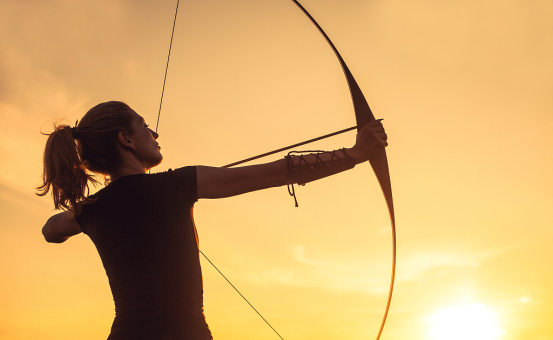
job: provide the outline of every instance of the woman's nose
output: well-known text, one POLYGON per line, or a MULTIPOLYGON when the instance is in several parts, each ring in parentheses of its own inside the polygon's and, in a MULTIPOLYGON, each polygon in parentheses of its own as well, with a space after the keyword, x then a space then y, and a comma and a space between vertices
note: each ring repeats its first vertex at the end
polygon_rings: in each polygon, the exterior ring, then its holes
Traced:
POLYGON ((151 133, 154 139, 155 139, 156 141, 159 136, 159 134, 152 130, 148 128, 148 129, 151 133))

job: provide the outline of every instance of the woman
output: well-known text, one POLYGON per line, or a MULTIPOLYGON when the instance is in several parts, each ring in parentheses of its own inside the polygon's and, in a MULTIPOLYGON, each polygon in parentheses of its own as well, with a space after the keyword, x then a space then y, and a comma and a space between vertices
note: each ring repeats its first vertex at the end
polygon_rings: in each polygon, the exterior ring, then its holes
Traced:
POLYGON ((83 232, 89 236, 97 248, 108 277, 116 308, 116 313, 109 340, 136 339, 168 340, 181 339, 203 340, 212 338, 203 313, 203 289, 196 230, 192 219, 192 209, 196 200, 204 198, 223 198, 262 189, 296 183, 302 184, 346 170, 375 156, 386 143, 387 137, 380 121, 373 121, 358 132, 356 145, 349 149, 297 156, 288 156, 284 159, 264 164, 229 169, 203 166, 186 167, 155 174, 145 174, 148 170, 161 163, 163 157, 157 142, 158 134, 149 129, 143 118, 123 102, 106 102, 91 108, 75 127, 56 125, 53 133, 49 135, 44 152, 43 185, 38 188, 40 196, 52 192, 55 208, 67 210, 50 218, 42 229, 47 242, 62 243, 72 236, 83 232), (89 182, 97 183, 91 174, 104 175, 109 184, 94 195, 88 196, 89 182))

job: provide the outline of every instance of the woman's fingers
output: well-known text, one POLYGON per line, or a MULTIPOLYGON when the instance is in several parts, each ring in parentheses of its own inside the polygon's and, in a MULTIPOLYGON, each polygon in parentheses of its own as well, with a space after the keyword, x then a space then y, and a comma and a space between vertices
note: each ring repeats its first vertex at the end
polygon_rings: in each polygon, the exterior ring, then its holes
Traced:
POLYGON ((353 152, 360 155, 361 162, 372 158, 377 155, 382 147, 388 146, 387 139, 388 137, 380 120, 374 120, 365 125, 357 134, 356 143, 352 149, 353 152))

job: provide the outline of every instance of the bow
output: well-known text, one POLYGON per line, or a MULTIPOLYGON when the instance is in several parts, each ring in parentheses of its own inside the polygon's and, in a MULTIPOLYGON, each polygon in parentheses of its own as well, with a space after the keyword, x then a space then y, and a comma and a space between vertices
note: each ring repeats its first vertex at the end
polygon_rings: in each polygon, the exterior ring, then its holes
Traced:
MULTIPOLYGON (((382 333, 387 317, 390 306, 395 277, 396 255, 396 242, 395 219, 389 171, 385 148, 381 148, 377 156, 370 160, 370 163, 378 180, 386 201, 391 221, 393 250, 391 279, 387 303, 382 322, 376 339, 378 340, 382 333)), ((325 32, 315 20, 301 4, 295 0, 291 0, 298 6, 317 28, 324 37, 336 55, 345 74, 350 91, 354 107, 358 130, 371 121, 376 120, 361 90, 340 54, 325 32)))
MULTIPOLYGON (((230 167, 263 157, 292 148, 326 138, 352 130, 356 128, 359 130, 368 123, 376 119, 375 118, 362 92, 346 64, 336 48, 324 31, 315 20, 297 0, 291 0, 298 6, 317 28, 324 37, 336 55, 344 72, 350 91, 355 111, 357 126, 345 129, 323 136, 253 157, 224 166, 225 167, 230 167)), ((389 293, 385 310, 381 325, 376 340, 380 339, 388 314, 391 302, 395 278, 396 256, 396 241, 395 220, 390 176, 385 148, 381 148, 377 155, 369 161, 374 171, 384 195, 387 205, 390 217, 392 230, 392 266, 389 293)), ((174 32, 178 9, 179 0, 177 1, 174 20, 166 66, 157 121, 156 128, 156 134, 158 129, 165 85, 169 63, 174 32)), ((234 286, 204 254, 201 250, 200 252, 229 283, 274 331, 282 339, 280 335, 234 286)))

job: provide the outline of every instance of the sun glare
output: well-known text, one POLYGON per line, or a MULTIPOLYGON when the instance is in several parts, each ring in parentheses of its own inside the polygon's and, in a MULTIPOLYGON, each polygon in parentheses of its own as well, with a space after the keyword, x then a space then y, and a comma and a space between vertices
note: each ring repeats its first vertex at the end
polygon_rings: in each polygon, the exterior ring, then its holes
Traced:
POLYGON ((429 340, 499 340, 503 332, 499 325, 496 315, 483 304, 477 303, 448 307, 437 310, 428 320, 430 331, 430 335, 429 340))

